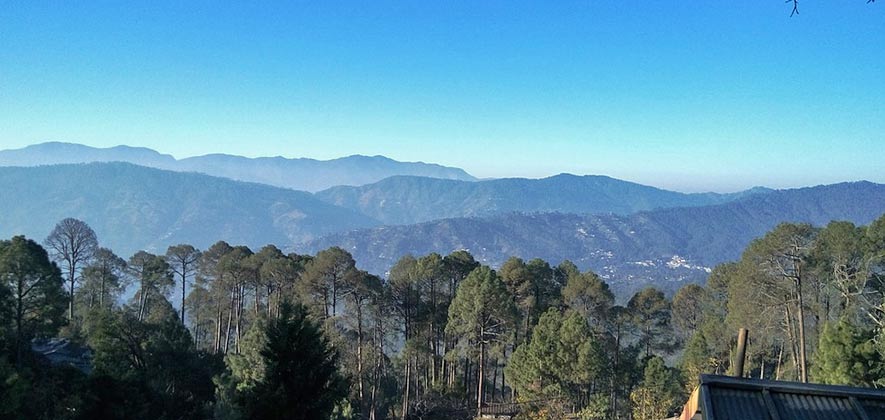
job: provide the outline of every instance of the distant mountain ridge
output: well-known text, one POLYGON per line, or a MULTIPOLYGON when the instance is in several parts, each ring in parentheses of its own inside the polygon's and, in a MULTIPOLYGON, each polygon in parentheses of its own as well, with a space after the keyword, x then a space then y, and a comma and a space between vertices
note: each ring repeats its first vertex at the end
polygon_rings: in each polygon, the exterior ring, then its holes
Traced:
POLYGON ((376 226, 378 222, 359 213, 322 202, 309 193, 253 183, 248 183, 200 174, 169 171, 116 162, 28 167, 0 167, 0 238, 22 233, 41 242, 59 220, 69 216, 82 219, 94 228, 102 244, 125 256, 141 249, 164 253, 167 246, 187 242, 204 248, 220 239, 256 247, 271 243, 283 246, 337 231, 376 226))
POLYGON ((472 181, 476 179, 462 169, 421 162, 401 162, 382 156, 368 156, 356 155, 330 160, 318 160, 306 158, 261 157, 256 158, 219 154, 212 154, 181 159, 146 148, 125 146, 98 148, 72 143, 48 142, 17 149, 0 151, 0 166, 30 166, 118 161, 161 169, 186 172, 198 172, 242 181, 263 183, 274 186, 312 192, 340 185, 366 185, 394 175, 407 175, 467 181, 472 181))
MULTIPOLYGON (((114 162, 23 167, 0 167, 0 238, 22 233, 41 241, 57 222, 66 216, 83 219, 95 229, 104 245, 125 256, 141 249, 162 253, 169 244, 190 243, 202 249, 219 239, 256 248, 269 243, 300 253, 312 253, 330 246, 341 246, 352 253, 361 268, 383 275, 400 256, 467 249, 483 262, 495 267, 511 256, 545 259, 555 264, 566 258, 607 278, 621 297, 648 283, 670 290, 688 281, 701 282, 715 264, 737 258, 747 243, 781 222, 810 222, 821 226, 832 220, 847 220, 863 225, 885 213, 885 185, 861 181, 788 190, 753 189, 733 194, 682 194, 600 176, 560 175, 539 180, 507 179, 466 182, 399 175, 364 187, 330 189, 316 194, 190 172, 162 170, 126 163, 114 162), (413 225, 408 221, 439 217, 413 225)), ((174 159, 144 148, 105 148, 102 157, 114 159, 120 154, 159 164, 174 159)), ((66 151, 69 159, 82 159, 76 146, 66 151)))
POLYGON ((603 176, 562 174, 542 179, 510 178, 470 182, 405 176, 394 176, 372 184, 357 187, 339 186, 316 193, 317 197, 329 203, 355 210, 388 224, 408 224, 455 217, 482 217, 512 212, 613 213, 623 215, 660 208, 703 206, 728 202, 749 195, 766 193, 773 190, 759 187, 742 192, 729 194, 704 193, 688 194, 675 192, 603 176))
POLYGON ((168 169, 175 164, 176 160, 172 155, 162 154, 152 149, 122 145, 106 148, 97 148, 74 143, 54 142, 46 142, 15 149, 0 150, 0 166, 22 166, 27 167, 45 165, 70 164, 100 162, 124 162, 163 169, 168 169))
POLYGON ((497 267, 508 257, 540 258, 556 263, 564 259, 571 260, 583 269, 592 269, 609 280, 622 297, 647 284, 669 289, 688 281, 702 282, 713 265, 738 258, 746 245, 781 222, 807 222, 822 226, 833 220, 848 220, 858 224, 866 224, 885 214, 885 185, 866 182, 853 182, 749 195, 727 203, 698 207, 672 208, 641 212, 628 216, 611 214, 584 215, 557 213, 515 213, 479 218, 455 218, 402 226, 385 226, 329 235, 303 244, 304 251, 311 252, 334 245, 349 250, 365 269, 384 274, 400 256, 407 254, 421 255, 431 252, 445 253, 466 248, 480 261, 497 267))

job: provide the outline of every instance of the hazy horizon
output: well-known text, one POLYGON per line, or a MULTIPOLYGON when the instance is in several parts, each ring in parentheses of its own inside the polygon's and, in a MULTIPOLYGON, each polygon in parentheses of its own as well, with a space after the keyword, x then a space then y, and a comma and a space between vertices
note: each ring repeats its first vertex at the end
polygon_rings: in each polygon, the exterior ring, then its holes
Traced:
MULTIPOLYGON (((509 176, 493 177, 481 177, 477 176, 467 169, 456 166, 444 165, 448 167, 462 169, 479 181, 512 178, 541 179, 565 174, 579 176, 603 176, 677 192, 690 193, 728 193, 739 192, 759 187, 779 189, 787 189, 809 187, 847 182, 867 181, 877 183, 883 183, 869 179, 847 179, 819 183, 786 185, 767 185, 761 184, 749 185, 728 189, 693 189, 678 185, 669 186, 656 184, 652 181, 646 182, 627 178, 623 178, 603 173, 580 173, 561 171, 539 176, 530 176, 517 174, 509 176)), ((374 155, 352 154, 325 159, 306 156, 264 155, 242 155, 210 151, 203 153, 186 156, 179 156, 149 147, 130 144, 115 144, 111 146, 97 146, 84 143, 54 140, 39 143, 30 144, 20 147, 12 147, 0 149, 0 151, 11 150, 18 150, 37 145, 52 143, 78 145, 100 149, 107 149, 117 147, 145 148, 163 155, 167 155, 177 160, 209 155, 224 155, 251 158, 265 158, 310 159, 324 161, 339 159, 354 156, 383 157, 403 162, 410 162, 443 165, 436 161, 426 160, 407 161, 395 159, 385 154, 374 155)))
POLYGON ((479 178, 544 177, 560 173, 599 174, 680 191, 735 191, 758 185, 781 188, 864 179, 885 183, 885 172, 875 151, 885 145, 885 77, 880 4, 854 1, 836 4, 803 3, 800 15, 790 17, 791 5, 782 2, 674 4, 532 3, 448 3, 444 5, 386 2, 367 7, 326 4, 214 4, 160 2, 143 9, 126 5, 22 4, 3 10, 0 31, 0 148, 13 148, 53 140, 107 147, 122 144, 143 146, 182 157, 212 153, 330 159, 354 154, 383 155, 399 161, 421 161, 462 168, 479 178))

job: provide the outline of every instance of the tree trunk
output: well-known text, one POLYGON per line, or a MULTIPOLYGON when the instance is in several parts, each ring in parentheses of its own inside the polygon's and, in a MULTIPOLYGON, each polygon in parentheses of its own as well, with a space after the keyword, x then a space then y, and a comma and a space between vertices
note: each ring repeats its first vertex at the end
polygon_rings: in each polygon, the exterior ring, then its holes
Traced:
POLYGON ((148 298, 147 293, 144 293, 144 296, 143 296, 141 308, 139 320, 143 322, 146 318, 146 314, 148 303, 148 298))
POLYGON ((617 323, 615 329, 615 350, 613 364, 613 371, 611 377, 611 407, 613 415, 617 415, 618 405, 618 393, 619 381, 616 379, 619 372, 620 350, 621 332, 621 327, 620 323, 617 323))
MULTIPOLYGON (((430 386, 427 388, 431 388, 436 385, 437 381, 436 360, 436 350, 435 338, 432 337, 429 344, 430 344, 431 352, 429 359, 430 366, 429 367, 429 380, 430 386)), ((433 335, 433 327, 431 327, 431 335, 433 335)))
POLYGON ((807 364, 806 360, 805 325, 803 294, 801 288, 801 279, 796 279, 795 286, 797 290, 798 304, 797 313, 798 321, 799 345, 800 382, 807 383, 807 364))
POLYGON ((259 316, 260 312, 260 286, 256 284, 255 289, 254 310, 254 311, 256 318, 259 316))
POLYGON ((413 388, 413 393, 414 401, 418 401, 419 393, 419 388, 420 382, 419 384, 418 365, 418 359, 417 355, 413 359, 415 374, 411 376, 413 376, 415 382, 413 388))
POLYGON ((221 322, 221 312, 216 307, 216 316, 214 320, 215 321, 213 331, 214 329, 213 350, 214 353, 218 353, 219 349, 220 340, 221 322))
POLYGON ((235 292, 233 290, 231 291, 230 306, 228 313, 227 326, 226 328, 224 346, 224 354, 228 353, 230 342, 230 336, 232 327, 233 313, 235 309, 234 306, 234 296, 235 292))
POLYGON ((785 304, 785 316, 786 326, 790 343, 792 359, 795 365, 796 370, 797 378, 801 377, 801 374, 799 366, 799 359, 797 345, 794 330, 792 323, 792 315, 789 309, 789 304, 785 304))
POLYGON ((383 354, 383 336, 380 331, 380 320, 376 319, 376 324, 374 329, 373 327, 373 348, 375 351, 374 367, 372 377, 372 385, 370 393, 370 397, 369 420, 376 420, 377 403, 377 390, 380 379, 380 367, 383 354))
MULTIPOLYGON (((430 377, 430 367, 427 363, 424 368, 424 373, 423 377, 422 386, 419 388, 421 395, 424 395, 431 386, 430 377)), ((418 362, 416 355, 416 366, 418 362)), ((416 398, 418 394, 418 391, 416 391, 416 398)), ((432 365, 432 357, 430 361, 432 365)))
POLYGON ((491 394, 490 399, 492 402, 496 401, 497 393, 497 388, 498 366, 498 360, 496 357, 493 364, 494 368, 493 369, 493 373, 491 385, 491 394))
POLYGON ((500 393, 502 402, 506 402, 507 398, 506 392, 506 386, 505 369, 507 362, 506 348, 503 353, 503 357, 504 365, 501 369, 501 389, 500 393))
POLYGON ((438 337, 436 325, 437 308, 435 287, 436 285, 436 279, 431 279, 430 289, 431 305, 430 330, 431 335, 430 340, 431 353, 430 362, 430 382, 433 386, 437 384, 437 363, 436 363, 438 348, 438 337))
POLYGON ((523 343, 527 343, 529 340, 529 331, 531 327, 531 321, 529 313, 528 314, 527 312, 526 317, 524 324, 523 339, 523 343))
POLYGON ((220 340, 222 328, 222 321, 223 311, 220 304, 217 306, 216 315, 215 332, 214 349, 214 353, 218 353, 220 349, 220 340))
POLYGON ((266 289, 267 300, 266 305, 266 309, 265 314, 268 319, 272 318, 272 313, 274 288, 271 286, 267 286, 266 289))
POLYGON ((102 309, 104 308, 104 297, 106 285, 106 279, 104 274, 102 274, 101 279, 100 291, 99 300, 99 308, 102 309))
POLYGON ((21 368, 22 350, 23 321, 24 315, 24 304, 23 300, 24 296, 24 287, 22 279, 17 279, 16 312, 16 366, 21 368))
POLYGON ((457 362, 453 360, 448 362, 448 388, 453 390, 457 374, 457 362))
POLYGON ((337 281, 333 279, 332 286, 332 301, 331 314, 333 318, 336 316, 337 296, 337 281))
POLYGON ((472 393, 472 389, 470 381, 471 372, 470 357, 465 357, 464 369, 463 386, 467 395, 468 401, 472 393))
POLYGON ((651 337, 649 321, 646 321, 646 328, 645 341, 646 354, 645 356, 647 360, 650 356, 650 349, 651 337))
POLYGON ((360 403, 360 412, 363 413, 365 408, 364 390, 363 383, 363 339, 362 316, 362 306, 358 304, 356 305, 357 315, 357 330, 358 334, 357 353, 357 371, 358 391, 358 395, 360 403))
POLYGON ((241 325, 242 321, 242 315, 244 308, 244 301, 245 285, 237 286, 237 296, 236 313, 235 336, 235 354, 239 354, 240 352, 241 325))
POLYGON ((186 289, 186 281, 187 265, 183 264, 182 268, 181 279, 182 290, 181 291, 181 321, 182 325, 185 325, 185 311, 186 289))
POLYGON ((74 317, 74 295, 75 283, 76 267, 76 263, 72 262, 69 262, 69 269, 70 267, 69 276, 69 318, 73 323, 74 317))
POLYGON ((407 357, 406 359, 404 387, 402 405, 402 419, 405 420, 408 415, 409 400, 411 380, 410 376, 410 372, 411 364, 407 357))
MULTIPOLYGON (((485 352, 485 343, 480 339, 480 356, 478 365, 477 388, 477 394, 476 398, 477 402, 477 417, 481 417, 481 412, 483 401, 483 396, 484 390, 483 386, 484 378, 485 352)), ((482 330, 480 334, 482 337, 482 330)))
POLYGON ((782 359, 784 347, 784 343, 782 341, 781 346, 778 355, 776 371, 775 376, 775 380, 780 380, 781 375, 782 359))

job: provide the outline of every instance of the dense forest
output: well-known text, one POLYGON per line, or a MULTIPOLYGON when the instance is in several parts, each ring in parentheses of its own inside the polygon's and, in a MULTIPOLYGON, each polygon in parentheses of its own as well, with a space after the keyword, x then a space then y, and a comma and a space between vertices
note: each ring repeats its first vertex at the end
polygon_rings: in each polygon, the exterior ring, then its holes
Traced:
POLYGON ((471 418, 485 407, 516 402, 526 419, 659 419, 678 411, 702 373, 729 373, 737 328, 751 330, 745 375, 760 378, 881 387, 885 360, 885 215, 867 226, 835 221, 823 227, 785 222, 749 244, 738 261, 715 266, 705 285, 684 285, 671 298, 657 288, 644 288, 620 306, 606 282, 591 271, 581 272, 573 263, 511 258, 496 269, 481 265, 467 251, 402 257, 383 278, 359 269, 351 254, 336 246, 311 255, 287 254, 272 244, 257 250, 220 241, 203 251, 186 244, 169 247, 161 256, 141 250, 126 259, 103 247, 87 223, 65 218, 41 241, 18 236, 0 242, 0 418, 25 419, 430 419, 471 418), (87 366, 54 362, 38 351, 43 342, 60 339, 90 351, 87 366))

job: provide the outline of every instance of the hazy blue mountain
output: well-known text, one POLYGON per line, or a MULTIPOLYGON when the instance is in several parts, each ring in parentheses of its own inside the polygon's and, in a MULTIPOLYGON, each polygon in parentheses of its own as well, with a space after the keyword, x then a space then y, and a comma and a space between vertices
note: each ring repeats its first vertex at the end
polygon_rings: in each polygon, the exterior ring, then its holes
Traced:
POLYGON ((181 170, 195 171, 228 178, 255 182, 313 192, 340 185, 355 186, 376 182, 385 178, 398 175, 414 175, 435 178, 471 181, 475 179, 462 169, 420 162, 399 162, 383 156, 368 156, 356 155, 324 161, 304 158, 292 159, 277 157, 247 158, 236 156, 217 154, 181 159, 178 164, 181 170))
POLYGON ((125 256, 139 249, 164 251, 167 245, 185 242, 203 248, 220 239, 257 247, 271 242, 283 246, 332 232, 377 225, 377 221, 356 212, 327 204, 307 193, 258 184, 240 182, 201 174, 167 171, 121 163, 94 163, 33 167, 0 167, 0 237, 7 238, 15 234, 23 234, 41 241, 60 219, 73 216, 85 221, 94 228, 102 244, 125 256))
POLYGON ((688 281, 702 281, 710 268, 719 263, 736 259, 748 243, 783 221, 806 222, 823 225, 832 220, 847 220, 864 225, 885 213, 885 185, 857 182, 754 194, 728 203, 699 207, 674 208, 643 212, 627 216, 611 214, 583 215, 556 213, 521 214, 516 213, 480 218, 455 218, 403 226, 386 226, 330 235, 308 242, 301 251, 310 253, 336 244, 350 251, 363 268, 384 274, 398 258, 406 254, 422 255, 431 252, 447 253, 459 249, 467 249, 482 262, 496 266, 512 255, 528 259, 537 257, 556 263, 564 259, 570 259, 583 269, 592 269, 610 281, 621 297, 649 283, 671 290, 688 281))
POLYGON ((731 201, 751 194, 768 192, 768 189, 758 188, 735 194, 717 194, 713 193, 687 194, 665 190, 603 176, 581 176, 561 174, 550 178, 536 179, 514 178, 469 182, 406 176, 391 177, 373 184, 356 187, 341 186, 318 192, 318 197, 332 204, 356 210, 388 224, 408 224, 452 217, 480 217, 511 212, 614 213, 624 215, 646 210, 671 207, 703 206, 731 201))
POLYGON ((31 166, 66 163, 83 163, 120 161, 167 170, 200 172, 210 175, 250 182, 257 182, 275 186, 313 192, 339 185, 357 186, 376 182, 388 177, 398 175, 409 175, 468 181, 476 179, 461 169, 420 162, 400 162, 381 156, 366 156, 356 155, 330 160, 317 160, 305 158, 294 159, 279 157, 248 158, 239 156, 213 154, 177 160, 169 155, 164 155, 150 149, 121 146, 109 148, 95 148, 77 144, 52 142, 33 145, 20 149, 0 151, 0 166, 31 166))
POLYGON ((126 146, 122 145, 109 148, 96 148, 78 144, 58 142, 47 142, 18 149, 0 150, 0 166, 29 166, 99 162, 127 162, 139 165, 165 169, 171 169, 176 163, 175 158, 170 155, 163 154, 147 148, 126 146))

